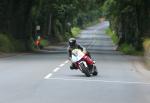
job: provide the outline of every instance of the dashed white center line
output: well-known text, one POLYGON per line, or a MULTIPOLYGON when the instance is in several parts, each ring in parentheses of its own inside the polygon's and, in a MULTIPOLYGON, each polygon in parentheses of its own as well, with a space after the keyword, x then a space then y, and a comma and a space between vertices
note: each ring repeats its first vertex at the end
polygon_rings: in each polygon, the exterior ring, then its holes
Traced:
POLYGON ((48 75, 43 78, 45 79, 49 79, 52 75, 52 73, 49 73, 48 75))
POLYGON ((58 67, 54 69, 53 72, 57 72, 60 68, 59 69, 58 67))
POLYGON ((68 60, 64 62, 66 63, 64 64, 66 64, 70 61, 68 60))
POLYGON ((61 67, 62 67, 70 61, 68 60, 65 61, 65 62, 61 64, 57 67, 50 73, 43 78, 45 79, 49 79, 53 74, 54 73, 61 69, 61 67))
POLYGON ((62 67, 66 64, 61 64, 58 66, 62 67))

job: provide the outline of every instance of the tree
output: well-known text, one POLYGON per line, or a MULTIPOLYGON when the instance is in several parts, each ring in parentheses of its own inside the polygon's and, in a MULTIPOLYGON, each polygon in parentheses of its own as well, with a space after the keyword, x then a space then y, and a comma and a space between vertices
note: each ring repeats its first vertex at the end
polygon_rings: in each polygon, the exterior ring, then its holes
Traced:
POLYGON ((16 41, 20 41, 19 45, 20 44, 27 50, 28 50, 31 44, 30 39, 35 32, 35 29, 36 25, 40 25, 41 28, 40 33, 43 35, 48 36, 50 41, 62 41, 66 39, 71 36, 72 36, 71 31, 71 27, 74 26, 80 26, 85 24, 89 22, 91 22, 99 17, 99 13, 98 9, 101 2, 100 0, 0 0, 0 33, 3 33, 11 35, 16 41))
POLYGON ((142 41, 145 36, 149 36, 147 32, 149 32, 150 26, 150 22, 149 24, 150 18, 150 14, 149 12, 150 8, 148 5, 150 1, 148 0, 124 0, 126 1, 120 0, 106 0, 102 8, 102 11, 104 11, 104 15, 107 16, 110 21, 111 25, 111 28, 116 31, 117 34, 120 38, 119 46, 120 45, 126 42, 126 43, 130 44, 136 48, 137 49, 141 49, 142 47, 142 41))

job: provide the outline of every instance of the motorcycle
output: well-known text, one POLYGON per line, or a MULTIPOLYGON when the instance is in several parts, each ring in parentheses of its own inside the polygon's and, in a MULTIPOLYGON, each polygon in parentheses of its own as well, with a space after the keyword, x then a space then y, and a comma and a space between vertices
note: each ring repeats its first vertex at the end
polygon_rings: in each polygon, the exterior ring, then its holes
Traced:
POLYGON ((95 63, 95 61, 94 61, 85 53, 79 49, 74 49, 72 52, 71 62, 74 63, 77 68, 78 69, 88 77, 92 76, 91 75, 95 76, 99 74, 98 73, 95 63))

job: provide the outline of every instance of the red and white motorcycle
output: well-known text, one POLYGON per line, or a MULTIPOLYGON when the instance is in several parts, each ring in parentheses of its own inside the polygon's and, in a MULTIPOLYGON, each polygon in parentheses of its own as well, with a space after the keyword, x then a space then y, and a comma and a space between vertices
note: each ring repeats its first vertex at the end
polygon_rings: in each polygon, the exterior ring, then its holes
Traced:
POLYGON ((98 76, 98 73, 95 63, 87 54, 83 52, 79 49, 74 49, 72 52, 71 62, 73 62, 77 68, 78 69, 88 77, 90 77, 92 75, 96 76, 97 74, 98 76))

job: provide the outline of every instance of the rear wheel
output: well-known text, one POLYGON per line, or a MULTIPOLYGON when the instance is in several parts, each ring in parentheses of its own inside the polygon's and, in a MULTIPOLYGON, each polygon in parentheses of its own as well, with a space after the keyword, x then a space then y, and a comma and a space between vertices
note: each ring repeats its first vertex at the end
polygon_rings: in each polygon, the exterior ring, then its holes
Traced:
POLYGON ((87 77, 90 77, 91 76, 88 70, 87 70, 84 72, 87 77))
POLYGON ((98 73, 96 66, 94 64, 94 72, 92 73, 95 77, 96 75, 97 77, 98 73))

